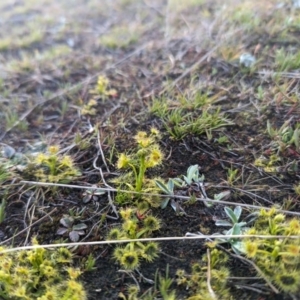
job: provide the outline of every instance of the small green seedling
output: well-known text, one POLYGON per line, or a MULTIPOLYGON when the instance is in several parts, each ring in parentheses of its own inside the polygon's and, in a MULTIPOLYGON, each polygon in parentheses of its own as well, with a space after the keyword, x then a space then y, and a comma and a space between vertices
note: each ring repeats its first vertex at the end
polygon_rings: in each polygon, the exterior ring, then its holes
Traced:
POLYGON ((187 171, 187 176, 183 176, 184 180, 185 181, 187 185, 192 185, 194 183, 198 184, 204 181, 204 175, 201 175, 199 178, 199 166, 197 164, 189 167, 187 171))
POLYGON ((289 146, 294 145, 296 149, 296 151, 300 151, 300 143, 299 139, 300 131, 300 123, 297 123, 293 129, 291 125, 290 124, 293 118, 291 118, 285 122, 284 123, 279 129, 276 129, 272 128, 269 119, 267 122, 267 131, 269 135, 273 140, 273 146, 281 152, 287 149, 289 146))
POLYGON ((84 223, 79 223, 74 225, 74 218, 70 216, 66 215, 64 215, 64 217, 60 219, 60 224, 64 226, 65 227, 61 227, 57 230, 56 234, 60 235, 64 235, 67 233, 68 233, 70 240, 74 242, 78 242, 80 238, 80 236, 85 235, 85 229, 87 229, 87 225, 84 223))
POLYGON ((105 99, 110 96, 113 96, 117 95, 117 91, 114 89, 110 89, 109 86, 109 79, 103 76, 99 76, 97 80, 97 85, 96 83, 95 89, 90 91, 91 93, 100 97, 103 99, 105 99))
MULTIPOLYGON (((173 279, 169 277, 169 265, 167 265, 166 270, 165 277, 159 274, 158 277, 159 284, 158 285, 159 290, 162 297, 167 300, 174 300, 177 298, 176 295, 176 291, 174 290, 170 290, 171 286, 173 282, 173 279)), ((156 275, 157 277, 157 272, 156 275)))
POLYGON ((278 72, 282 72, 294 70, 299 69, 300 65, 300 51, 298 51, 295 53, 288 52, 283 48, 279 49, 278 49, 275 54, 275 66, 278 72))
POLYGON ((178 178, 170 179, 170 177, 167 184, 165 184, 159 180, 155 180, 156 185, 167 195, 169 195, 172 197, 167 197, 163 199, 160 206, 162 209, 166 208, 170 200, 171 200, 171 206, 176 213, 180 213, 181 212, 185 213, 183 209, 179 204, 179 203, 175 201, 173 195, 174 197, 174 186, 176 185, 180 187, 182 186, 182 180, 178 178))
MULTIPOLYGON (((247 216, 248 222, 244 221, 240 222, 239 220, 241 216, 242 210, 241 206, 236 206, 234 210, 226 206, 224 210, 230 221, 226 220, 218 220, 215 222, 216 226, 232 227, 228 230, 226 230, 222 233, 227 236, 230 235, 234 236, 235 235, 240 235, 244 233, 247 228, 245 226, 249 223, 253 222, 257 216, 256 212, 247 216)), ((230 243, 233 251, 238 254, 242 254, 242 242, 234 238, 230 239, 220 239, 221 243, 230 243)))
POLYGON ((221 200, 225 200, 229 198, 231 194, 231 191, 230 190, 226 190, 217 194, 214 194, 214 200, 218 200, 217 201, 221 200))
MULTIPOLYGON (((189 167, 187 171, 187 175, 182 177, 184 180, 179 179, 181 178, 176 178, 177 183, 178 182, 182 181, 182 186, 186 186, 191 187, 196 192, 202 191, 201 192, 203 196, 203 197, 209 199, 206 193, 205 189, 204 180, 205 178, 203 174, 200 176, 199 170, 199 166, 197 164, 189 167)), ((204 202, 205 206, 210 207, 213 205, 212 202, 204 202)))
MULTIPOLYGON (((167 184, 165 184, 161 181, 159 180, 155 180, 156 185, 167 195, 174 196, 174 181, 171 179, 169 179, 167 184)), ((171 197, 167 197, 162 200, 161 207, 162 209, 166 208, 168 204, 171 197)))
POLYGON ((239 175, 238 177, 238 171, 240 170, 236 169, 233 169, 232 167, 228 169, 227 170, 227 182, 229 185, 233 185, 233 183, 237 181, 240 177, 239 175))
POLYGON ((89 254, 85 261, 84 262, 84 270, 87 271, 91 271, 96 269, 95 266, 96 260, 93 256, 92 254, 89 254))
POLYGON ((227 226, 232 227, 235 225, 242 227, 246 225, 248 223, 244 222, 239 222, 239 219, 241 215, 242 211, 242 210, 241 206, 236 206, 234 210, 226 206, 224 209, 225 212, 228 217, 229 217, 230 221, 224 220, 217 220, 216 223, 217 226, 227 226))
MULTIPOLYGON (((212 202, 213 200, 208 197, 205 190, 204 175, 200 176, 199 171, 199 167, 197 164, 189 167, 187 171, 187 176, 183 175, 183 179, 179 178, 169 178, 168 183, 166 184, 159 180, 155 180, 156 184, 163 193, 171 196, 164 199, 161 204, 161 208, 165 208, 168 204, 170 200, 175 194, 174 189, 176 185, 180 189, 188 187, 188 192, 191 196, 191 200, 195 200, 195 195, 193 192, 197 193, 201 192, 201 196, 208 200, 203 203, 208 207, 210 207, 214 204, 212 202)), ((229 197, 231 191, 224 191, 214 196, 214 200, 220 200, 229 197)), ((183 212, 183 210, 178 203, 172 200, 171 205, 173 209, 177 212, 179 211, 183 212)))

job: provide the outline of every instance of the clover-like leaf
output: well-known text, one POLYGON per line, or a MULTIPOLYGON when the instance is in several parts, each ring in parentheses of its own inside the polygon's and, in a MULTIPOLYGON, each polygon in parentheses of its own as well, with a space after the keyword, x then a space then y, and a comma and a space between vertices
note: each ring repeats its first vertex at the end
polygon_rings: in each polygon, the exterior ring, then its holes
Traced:
POLYGON ((70 240, 74 242, 78 242, 80 238, 80 236, 78 232, 76 231, 71 231, 69 234, 69 236, 70 240))
POLYGON ((74 219, 72 217, 68 216, 68 217, 61 218, 60 220, 60 224, 68 228, 71 228, 73 223, 74 223, 74 219))
POLYGON ((86 229, 88 226, 87 225, 83 223, 81 223, 74 225, 72 228, 73 230, 78 231, 86 229))
POLYGON ((56 233, 58 235, 64 235, 68 230, 68 228, 65 228, 62 227, 58 228, 58 229, 56 233))

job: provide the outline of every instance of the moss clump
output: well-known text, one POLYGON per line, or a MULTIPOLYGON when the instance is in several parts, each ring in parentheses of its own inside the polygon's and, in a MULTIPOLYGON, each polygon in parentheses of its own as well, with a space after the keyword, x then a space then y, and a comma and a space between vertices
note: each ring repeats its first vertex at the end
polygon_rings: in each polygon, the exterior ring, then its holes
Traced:
MULTIPOLYGON (((153 232, 160 229, 160 220, 155 217, 151 215, 143 216, 141 220, 137 216, 137 209, 133 208, 120 209, 120 213, 123 222, 121 228, 115 228, 111 229, 108 235, 108 240, 136 239, 145 237, 149 237, 153 232)), ((125 246, 119 246, 115 248, 113 256, 125 269, 136 269, 139 265, 142 259, 146 261, 151 262, 158 256, 159 250, 158 244, 154 242, 143 243, 139 242, 130 242, 125 246)))
POLYGON ((218 299, 232 299, 230 293, 229 289, 227 286, 228 279, 230 275, 229 269, 225 266, 228 260, 228 256, 223 252, 214 248, 210 253, 210 267, 208 261, 208 256, 204 255, 201 260, 201 261, 192 265, 192 270, 191 274, 187 274, 184 270, 177 270, 176 274, 177 276, 177 284, 185 286, 190 292, 190 296, 186 299, 191 300, 206 300, 215 299, 209 290, 207 283, 207 276, 208 268, 210 268, 211 279, 210 282, 211 287, 218 299))
POLYGON ((252 259, 261 270, 278 288, 287 293, 298 295, 300 291, 300 239, 287 238, 292 235, 298 236, 300 233, 300 219, 294 218, 287 220, 284 214, 276 212, 275 208, 268 211, 261 210, 258 218, 252 228, 245 232, 245 234, 253 235, 280 236, 286 236, 286 238, 263 239, 253 238, 243 240, 243 251, 248 257, 252 259))
MULTIPOLYGON (((83 286, 78 280, 81 273, 80 270, 71 266, 72 260, 72 254, 67 248, 60 248, 53 250, 47 250, 44 248, 38 248, 31 250, 22 250, 14 252, 1 252, 6 249, 2 248, 0 250, 0 299, 15 299, 30 300, 34 299, 43 300, 55 299, 66 300, 86 300, 87 296, 83 286)), ((33 244, 37 245, 37 241, 33 239, 33 244)))
POLYGON ((73 159, 68 155, 59 155, 59 146, 49 146, 46 153, 40 153, 34 158, 33 162, 29 163, 25 171, 28 175, 33 176, 37 179, 43 182, 60 183, 68 183, 74 178, 81 175, 79 171, 74 165, 73 159))

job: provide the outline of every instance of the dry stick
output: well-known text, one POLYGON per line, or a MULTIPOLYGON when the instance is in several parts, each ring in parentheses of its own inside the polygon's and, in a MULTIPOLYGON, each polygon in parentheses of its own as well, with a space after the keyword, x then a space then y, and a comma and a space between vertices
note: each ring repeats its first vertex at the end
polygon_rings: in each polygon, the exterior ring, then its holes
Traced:
MULTIPOLYGON (((252 261, 246 258, 241 256, 241 255, 234 254, 229 251, 222 246, 221 245, 217 245, 217 247, 229 255, 238 259, 242 260, 251 265, 255 268, 255 269, 261 276, 273 291, 277 294, 279 293, 279 291, 271 282, 259 267, 252 261)), ((208 240, 212 241, 213 240, 209 238, 208 240)), ((275 235, 274 238, 276 237, 275 235)))
MULTIPOLYGON (((23 246, 15 248, 8 248, 0 250, 0 254, 7 253, 24 250, 30 250, 43 248, 47 249, 48 248, 71 247, 78 246, 85 246, 104 245, 119 244, 135 242, 147 242, 154 241, 154 242, 182 240, 188 240, 223 239, 232 239, 233 235, 223 235, 204 235, 176 237, 147 238, 119 240, 109 240, 103 241, 83 242, 65 243, 55 244, 36 245, 28 246, 23 246)), ((272 239, 285 239, 290 238, 295 239, 299 239, 300 235, 285 236, 283 235, 278 236, 266 235, 234 235, 234 238, 249 238, 272 239)))
MULTIPOLYGON (((174 198, 186 200, 190 200, 190 196, 170 195, 158 194, 144 193, 125 190, 121 190, 112 188, 92 187, 73 185, 62 184, 54 183, 49 183, 29 181, 20 181, 21 184, 26 184, 44 186, 54 186, 70 188, 97 190, 109 191, 114 192, 119 192, 135 194, 149 196, 153 196, 165 198, 168 197, 168 198, 172 197, 174 198)), ((248 208, 257 209, 261 210, 260 209, 270 210, 273 208, 261 206, 241 203, 227 201, 221 200, 216 200, 208 198, 194 198, 195 200, 203 202, 216 203, 227 205, 239 206, 248 208)), ((296 212, 278 209, 277 210, 277 211, 288 215, 300 216, 300 212, 296 212)))
POLYGON ((31 115, 36 108, 56 99, 57 98, 61 97, 65 94, 76 89, 81 87, 82 85, 87 84, 92 80, 100 75, 106 72, 110 69, 115 67, 121 64, 128 59, 141 51, 153 42, 149 42, 135 50, 120 60, 108 67, 107 67, 103 70, 93 75, 88 77, 82 81, 76 84, 69 88, 64 89, 59 91, 49 98, 47 99, 42 100, 35 104, 18 119, 20 120, 17 121, 0 136, 0 141, 2 141, 7 134, 8 133, 17 126, 25 119, 30 115, 31 115))
POLYGON ((253 266, 253 267, 257 272, 266 282, 273 291, 277 294, 279 294, 279 290, 275 287, 263 272, 254 262, 246 258, 239 255, 233 254, 231 253, 230 255, 241 260, 243 260, 247 262, 249 264, 253 266))
MULTIPOLYGON (((240 191, 249 196, 249 197, 251 196, 255 198, 258 198, 270 204, 273 204, 272 201, 268 200, 263 197, 246 190, 237 188, 235 187, 227 186, 223 186, 224 187, 222 188, 227 188, 235 190, 240 191)), ((213 186, 216 187, 222 187, 222 186, 213 186)))
POLYGON ((138 281, 132 273, 132 271, 127 270, 123 270, 121 269, 116 272, 123 273, 124 273, 131 277, 136 284, 136 285, 138 288, 138 292, 140 292, 140 286, 138 281))
MULTIPOLYGON (((102 148, 101 144, 100 129, 98 129, 97 132, 97 136, 98 140, 97 138, 98 143, 99 151, 101 155, 102 160, 106 168, 107 172, 111 173, 110 172, 109 168, 108 166, 106 162, 106 161, 102 148)), ((110 187, 109 185, 108 187, 110 187)))
POLYGON ((151 279, 147 278, 137 269, 134 270, 139 274, 140 280, 142 279, 144 281, 151 284, 155 284, 155 282, 151 279))
POLYGON ((289 78, 294 78, 298 79, 300 78, 300 74, 299 72, 295 73, 289 72, 276 72, 268 70, 262 70, 264 71, 259 71, 255 73, 259 75, 274 77, 272 76, 277 76, 277 75, 282 77, 289 78))
MULTIPOLYGON (((110 172, 105 159, 101 144, 100 135, 100 131, 98 128, 97 133, 97 140, 99 149, 97 155, 94 160, 93 163, 94 168, 98 170, 99 170, 101 178, 104 184, 107 188, 112 189, 112 187, 106 183, 106 181, 103 174, 102 168, 97 166, 96 163, 100 153, 101 155, 102 161, 103 161, 106 167, 108 172, 110 172)), ((109 203, 118 219, 119 217, 118 213, 114 204, 111 196, 111 191, 108 191, 108 197, 109 203)))
POLYGON ((211 286, 211 258, 209 249, 207 249, 207 284, 208 290, 212 298, 213 299, 217 300, 218 299, 216 295, 211 286))
MULTIPOLYGON (((268 295, 270 294, 269 291, 264 291, 260 289, 252 287, 253 286, 249 286, 240 284, 236 284, 235 286, 236 288, 250 290, 260 294, 268 295)), ((257 281, 257 278, 256 279, 257 281)))
MULTIPOLYGON (((27 200, 27 201, 24 214, 24 221, 25 227, 28 227, 26 221, 26 216, 29 209, 30 203, 31 205, 31 200, 33 199, 34 195, 34 193, 32 193, 28 199, 27 200)), ((29 213, 28 214, 29 216, 29 213)))
POLYGON ((28 229, 24 243, 24 245, 26 245, 28 241, 30 233, 32 221, 35 213, 35 210, 36 206, 34 205, 33 204, 31 216, 30 217, 29 212, 28 210, 28 215, 30 219, 30 225, 27 227, 28 229))
POLYGON ((44 216, 30 225, 19 232, 13 236, 1 242, 0 241, 0 245, 2 245, 8 242, 13 239, 17 236, 28 230, 29 228, 37 224, 47 217, 49 216, 57 210, 57 208, 54 208, 54 209, 44 216))

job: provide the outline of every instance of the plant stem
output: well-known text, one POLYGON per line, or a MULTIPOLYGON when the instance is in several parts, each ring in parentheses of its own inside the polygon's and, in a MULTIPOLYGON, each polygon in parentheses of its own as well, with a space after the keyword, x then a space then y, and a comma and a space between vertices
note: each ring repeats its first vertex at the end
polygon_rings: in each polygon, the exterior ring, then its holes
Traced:
POLYGON ((136 190, 137 192, 141 192, 143 183, 144 176, 146 169, 145 159, 145 155, 142 155, 140 159, 140 162, 139 173, 137 177, 136 186, 136 190))

